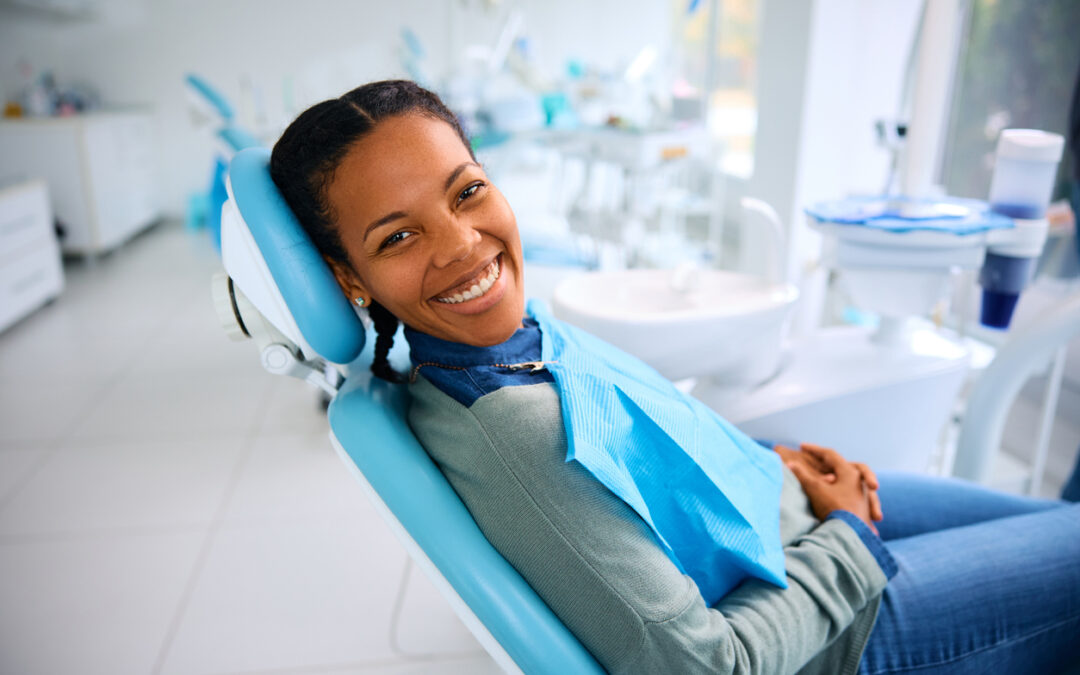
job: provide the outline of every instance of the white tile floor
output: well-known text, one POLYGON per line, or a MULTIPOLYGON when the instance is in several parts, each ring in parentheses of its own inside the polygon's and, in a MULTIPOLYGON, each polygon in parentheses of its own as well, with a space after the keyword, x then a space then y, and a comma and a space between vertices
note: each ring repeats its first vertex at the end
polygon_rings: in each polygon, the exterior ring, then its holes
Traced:
POLYGON ((205 239, 166 222, 93 264, 68 264, 66 290, 57 301, 0 335, 0 674, 154 674, 187 675, 238 673, 479 674, 499 672, 378 518, 328 441, 326 419, 307 385, 262 372, 251 344, 229 342, 220 329, 209 298, 209 277, 220 265, 205 239))

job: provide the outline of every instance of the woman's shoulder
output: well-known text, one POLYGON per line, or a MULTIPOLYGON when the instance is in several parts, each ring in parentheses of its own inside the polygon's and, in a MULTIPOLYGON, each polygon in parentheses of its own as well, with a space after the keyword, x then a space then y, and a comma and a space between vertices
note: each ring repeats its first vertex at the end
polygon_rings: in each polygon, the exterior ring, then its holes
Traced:
MULTIPOLYGON (((410 386, 411 402, 408 417, 410 426, 431 454, 438 455, 475 448, 479 444, 492 443, 496 451, 507 453, 521 452, 525 448, 535 451, 536 446, 543 444, 565 455, 566 442, 557 389, 550 380, 539 380, 519 386, 505 386, 487 391, 476 391, 464 401, 461 396, 446 391, 421 375, 410 386)), ((470 387, 483 389, 478 385, 463 384, 461 388, 470 387)))

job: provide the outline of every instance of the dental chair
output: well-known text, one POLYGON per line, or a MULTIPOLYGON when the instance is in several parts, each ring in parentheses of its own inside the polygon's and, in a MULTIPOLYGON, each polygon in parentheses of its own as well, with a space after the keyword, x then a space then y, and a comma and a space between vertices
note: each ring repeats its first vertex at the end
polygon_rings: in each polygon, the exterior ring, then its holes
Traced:
POLYGON ((462 502, 413 435, 406 421, 408 394, 403 385, 395 385, 371 376, 365 327, 269 176, 269 150, 257 148, 240 151, 229 164, 228 200, 222 216, 221 251, 226 274, 214 277, 214 301, 231 337, 254 340, 263 366, 272 373, 299 377, 322 389, 329 397, 330 440, 384 520, 485 649, 506 672, 553 675, 604 673, 603 669, 508 562, 489 544, 462 502))

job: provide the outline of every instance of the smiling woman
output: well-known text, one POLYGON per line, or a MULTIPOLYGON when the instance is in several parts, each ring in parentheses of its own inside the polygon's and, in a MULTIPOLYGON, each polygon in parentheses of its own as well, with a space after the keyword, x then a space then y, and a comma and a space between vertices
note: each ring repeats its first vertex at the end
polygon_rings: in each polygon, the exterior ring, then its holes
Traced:
POLYGON ((400 319, 411 352, 409 426, 463 501, 486 537, 608 671, 623 673, 913 673, 1052 672, 1077 660, 1073 644, 1080 620, 1080 505, 1015 497, 940 478, 884 476, 816 445, 770 452, 632 356, 551 317, 537 304, 524 305, 522 252, 513 211, 479 165, 458 122, 435 95, 410 82, 386 81, 363 86, 302 113, 276 144, 271 159, 272 178, 331 268, 344 294, 370 311, 378 334, 372 371, 384 379, 401 380, 385 360, 400 319))
POLYGON ((331 263, 339 282, 351 297, 372 297, 411 328, 442 339, 484 347, 503 342, 520 326, 523 309, 521 246, 513 213, 503 195, 492 185, 454 129, 443 121, 415 113, 384 120, 369 134, 354 143, 336 171, 326 191, 350 265, 331 263))
POLYGON ((476 161, 459 122, 435 95, 408 81, 388 81, 366 85, 310 108, 292 123, 275 146, 271 159, 271 177, 327 261, 348 298, 369 310, 378 333, 373 371, 383 379, 400 380, 386 361, 398 320, 425 334, 463 344, 487 346, 503 342, 520 326, 524 310, 522 250, 514 216, 508 203, 476 161))

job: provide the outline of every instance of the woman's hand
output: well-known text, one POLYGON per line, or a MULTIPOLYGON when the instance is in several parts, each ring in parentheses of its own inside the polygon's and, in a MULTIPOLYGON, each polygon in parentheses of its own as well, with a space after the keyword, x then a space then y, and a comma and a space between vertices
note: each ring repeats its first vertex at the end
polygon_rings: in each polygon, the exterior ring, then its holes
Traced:
POLYGON ((797 462, 818 473, 828 482, 834 482, 836 478, 835 473, 831 473, 817 455, 807 449, 820 447, 805 443, 800 445, 800 450, 796 450, 779 444, 774 446, 774 451, 778 453, 784 463, 789 465, 793 462, 797 462))
POLYGON ((811 507, 818 518, 823 520, 832 510, 843 509, 852 512, 870 526, 873 531, 877 531, 873 523, 884 519, 877 493, 878 485, 877 477, 867 465, 857 462, 849 462, 834 450, 811 444, 803 443, 798 451, 782 446, 776 446, 775 450, 798 478, 811 503, 811 507))

